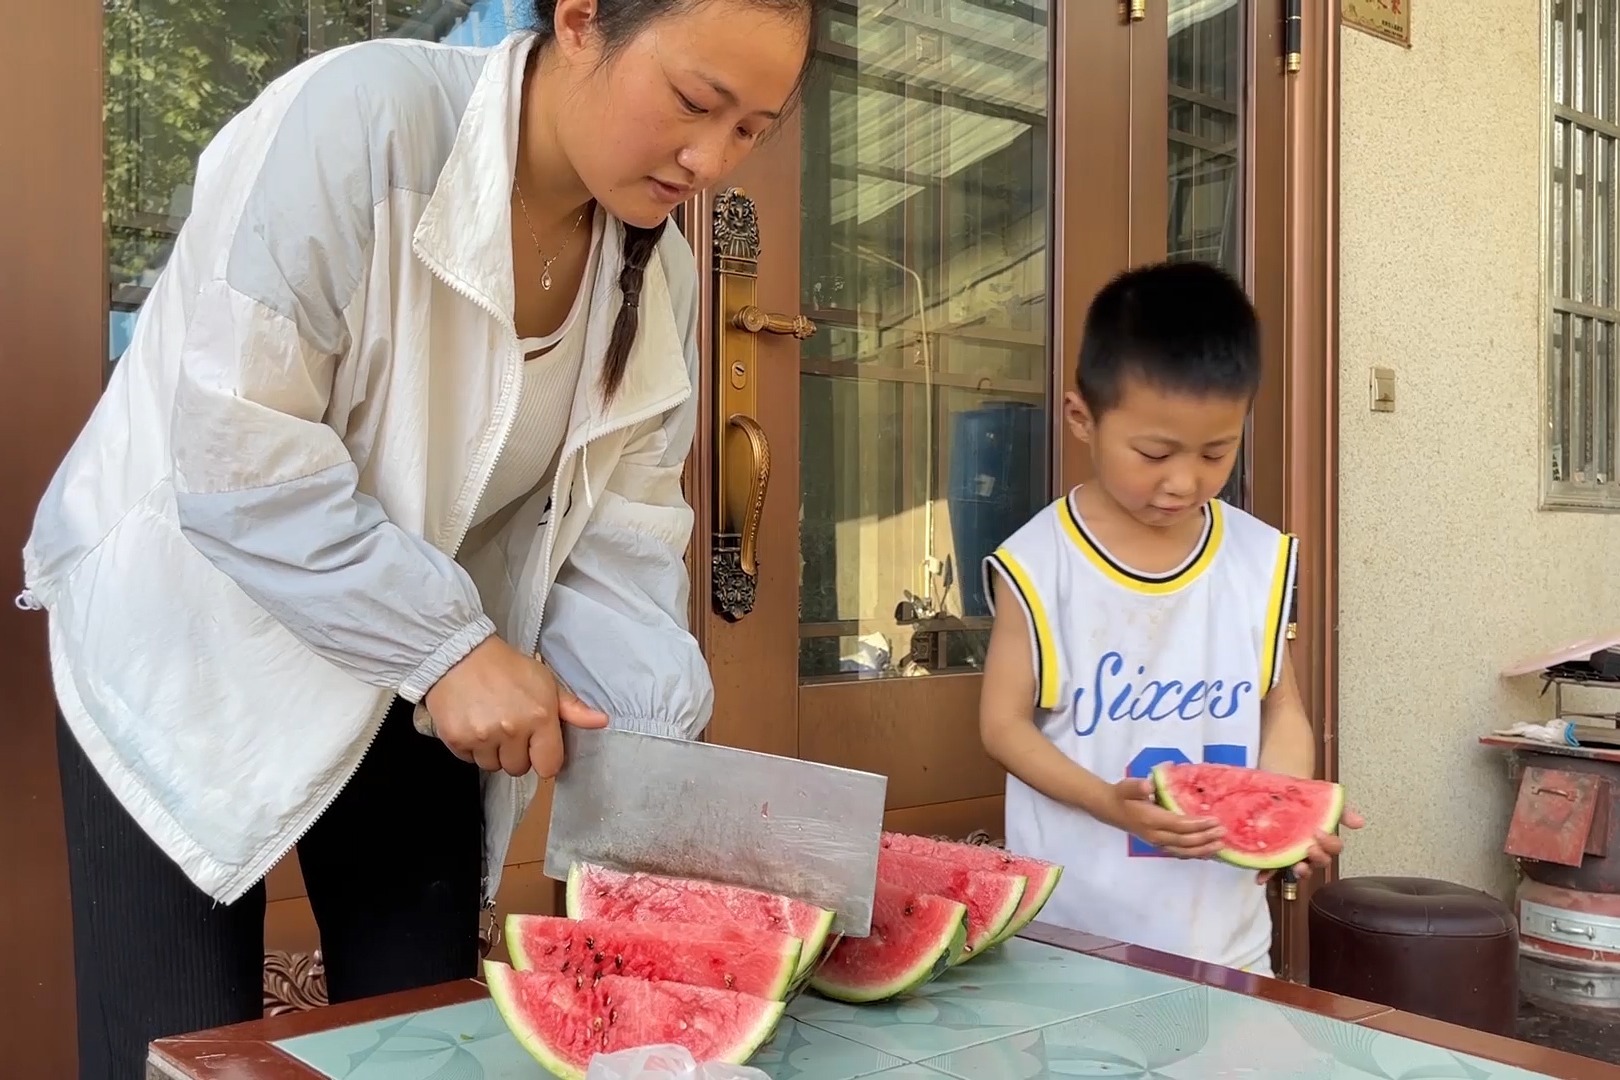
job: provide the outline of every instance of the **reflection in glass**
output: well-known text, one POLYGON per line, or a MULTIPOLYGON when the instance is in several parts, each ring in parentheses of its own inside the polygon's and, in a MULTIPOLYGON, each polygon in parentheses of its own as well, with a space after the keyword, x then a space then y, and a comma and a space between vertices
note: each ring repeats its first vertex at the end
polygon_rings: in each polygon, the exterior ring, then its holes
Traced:
POLYGON ((104 188, 108 259, 110 364, 124 352, 132 335, 136 314, 163 265, 188 213, 197 158, 210 139, 269 83, 312 54, 369 38, 387 36, 442 40, 463 44, 491 44, 533 16, 531 0, 266 0, 103 0, 105 71, 104 128, 104 188))
POLYGON ((896 0, 890 3, 840 6, 829 18, 820 43, 824 62, 803 103, 801 251, 802 310, 821 328, 801 349, 801 677, 875 677, 976 669, 982 660, 990 617, 980 582, 981 559, 1046 502, 1048 443, 1048 19, 1046 2, 985 3, 980 0, 896 0))
MULTIPOLYGON (((1170 0, 1168 10, 1168 162, 1169 170, 1167 252, 1171 261, 1199 261, 1220 267, 1243 279, 1243 162, 1240 155, 1243 129, 1243 91, 1245 67, 1243 5, 1236 0, 1170 0)), ((1246 506, 1247 461, 1242 455, 1221 497, 1238 506, 1246 506)))

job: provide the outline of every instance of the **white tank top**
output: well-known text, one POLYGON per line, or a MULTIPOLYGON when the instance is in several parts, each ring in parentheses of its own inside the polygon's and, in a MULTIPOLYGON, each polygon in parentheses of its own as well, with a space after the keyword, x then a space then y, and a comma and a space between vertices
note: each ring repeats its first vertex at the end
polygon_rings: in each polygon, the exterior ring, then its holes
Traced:
MULTIPOLYGON (((1261 699, 1279 680, 1296 568, 1297 540, 1216 499, 1207 506, 1202 538, 1182 565, 1163 575, 1137 572, 1112 556, 1082 524, 1071 493, 1038 513, 984 561, 986 596, 992 596, 990 573, 999 572, 1023 607, 1032 635, 1036 680, 1035 723, 1067 757, 1111 783, 1128 776, 1143 777, 1159 762, 1209 762, 1253 767, 1258 761, 1261 699)), ((1213 860, 1176 860, 1081 811, 1056 802, 1008 775, 1005 807, 1008 850, 1064 864, 1065 875, 1040 916, 1043 921, 1218 964, 1268 973, 1271 930, 1265 891, 1251 872, 1213 860)))
POLYGON ((589 304, 594 291, 605 218, 599 207, 594 214, 585 272, 573 303, 562 324, 553 332, 542 337, 519 339, 524 358, 517 409, 507 441, 493 468, 472 522, 475 528, 512 503, 525 497, 541 485, 550 485, 566 435, 583 366, 589 304))

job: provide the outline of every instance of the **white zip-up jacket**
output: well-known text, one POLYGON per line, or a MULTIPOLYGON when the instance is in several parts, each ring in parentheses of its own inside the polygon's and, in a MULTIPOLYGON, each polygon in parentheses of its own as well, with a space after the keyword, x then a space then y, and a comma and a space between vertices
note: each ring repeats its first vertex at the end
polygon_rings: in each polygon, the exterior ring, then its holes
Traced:
MULTIPOLYGON (((439 676, 492 632, 543 657, 585 701, 606 711, 614 726, 695 738, 710 718, 713 684, 688 628, 685 553, 693 518, 680 483, 695 424, 697 289, 692 250, 671 224, 645 274, 636 340, 620 390, 604 405, 599 390, 603 354, 618 310, 622 231, 610 221, 590 302, 582 373, 553 486, 480 526, 476 549, 462 550, 471 519, 514 418, 523 362, 513 320, 510 202, 525 59, 536 38, 520 33, 489 49, 375 40, 325 53, 283 76, 223 129, 200 157, 192 211, 108 387, 43 497, 24 553, 25 605, 47 610, 52 677, 65 720, 119 801, 201 889, 226 904, 242 896, 291 849, 352 776, 396 694, 417 702, 439 676)), ((486 898, 493 897, 511 835, 537 784, 497 773, 485 776, 486 898)), ((420 792, 421 813, 433 814, 435 792, 420 792)))

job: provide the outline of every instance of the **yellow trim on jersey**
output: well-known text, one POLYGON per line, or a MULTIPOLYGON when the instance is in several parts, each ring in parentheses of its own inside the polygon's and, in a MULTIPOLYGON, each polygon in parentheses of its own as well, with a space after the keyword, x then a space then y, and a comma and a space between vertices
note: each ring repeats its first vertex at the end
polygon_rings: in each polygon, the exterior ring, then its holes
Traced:
MULTIPOLYGON (((1058 694, 1058 664, 1055 641, 1045 608, 1028 572, 1004 547, 987 556, 987 561, 999 568, 1012 588, 1027 618, 1035 646, 1034 652, 1036 683, 1035 705, 1039 708, 1049 710, 1056 707, 1058 694)), ((991 600, 993 610, 994 590, 987 588, 986 594, 991 600)))
POLYGON ((1262 696, 1275 687, 1281 678, 1286 645, 1288 614, 1297 568, 1297 537, 1284 533, 1278 540, 1278 550, 1269 593, 1261 669, 1262 696))
POLYGON ((1201 576, 1211 565, 1224 537, 1225 528, 1220 500, 1211 500, 1207 505, 1204 531, 1196 548, 1183 565, 1167 574, 1149 575, 1131 569, 1111 557, 1099 542, 1092 537, 1075 509, 1072 492, 1063 502, 1057 516, 1069 538, 1091 564, 1107 578, 1126 589, 1148 595, 1165 595, 1183 588, 1201 576))

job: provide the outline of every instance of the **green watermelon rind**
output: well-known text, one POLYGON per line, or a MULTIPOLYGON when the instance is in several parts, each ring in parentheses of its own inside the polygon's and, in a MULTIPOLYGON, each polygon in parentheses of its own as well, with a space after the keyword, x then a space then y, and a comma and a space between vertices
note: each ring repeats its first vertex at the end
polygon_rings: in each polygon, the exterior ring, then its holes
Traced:
POLYGON ((585 1080, 585 1071, 574 1067, 557 1054, 535 1030, 518 1006, 512 982, 517 970, 507 965, 486 958, 483 963, 483 973, 494 1004, 513 1037, 546 1071, 561 1080, 585 1080))
POLYGON ((939 948, 928 952, 909 970, 889 982, 856 987, 840 982, 822 972, 811 977, 809 986, 823 997, 849 1004, 867 1004, 885 1001, 908 995, 933 981, 957 963, 964 950, 967 937, 967 910, 965 905, 952 901, 961 909, 951 936, 941 942, 939 948))
POLYGON ((486 958, 483 965, 485 980, 496 1008, 513 1037, 546 1071, 561 1080, 584 1080, 584 1072, 574 1068, 555 1053, 530 1025, 518 1007, 510 982, 516 970, 486 958))
MULTIPOLYGON (((519 1008, 510 980, 520 973, 509 965, 487 958, 482 962, 485 981, 497 1010, 516 1041, 545 1069, 559 1080, 586 1080, 586 1069, 578 1069, 563 1059, 540 1037, 519 1008)), ((719 1058, 727 1064, 744 1065, 775 1035, 787 1005, 782 1002, 767 1002, 772 1007, 763 1009, 759 1020, 752 1028, 739 1035, 726 1053, 719 1058)))
POLYGON ((533 966, 532 959, 528 956, 521 934, 521 926, 528 916, 517 913, 509 913, 503 923, 502 935, 506 943, 510 964, 513 969, 519 971, 531 970, 533 966))
MULTIPOLYGON (((1247 855, 1225 848, 1215 853, 1215 858, 1239 868, 1258 871, 1283 869, 1296 865, 1305 859, 1315 841, 1314 832, 1333 833, 1338 827, 1344 808, 1345 799, 1343 785, 1332 783, 1332 796, 1326 812, 1314 828, 1312 836, 1289 848, 1265 855, 1247 855)), ((1176 814, 1185 814, 1171 794, 1167 777, 1170 763, 1162 763, 1153 768, 1151 772, 1157 802, 1163 807, 1176 814)))
MULTIPOLYGON (((1016 915, 1024 893, 1030 881, 1025 875, 1008 873, 1002 875, 1014 878, 1016 883, 1010 892, 1004 907, 987 920, 988 926, 985 938, 976 949, 968 950, 965 945, 962 953, 954 963, 958 965, 982 955, 999 942, 1016 915)), ((993 874, 1002 873, 998 871, 980 871, 993 874)))
POLYGON ((806 935, 800 956, 800 965, 795 974, 795 979, 807 975, 821 958, 835 919, 835 912, 829 909, 823 909, 824 913, 817 921, 812 930, 806 935))
POLYGON ((1016 913, 1006 927, 983 948, 987 949, 997 946, 1014 937, 1036 919, 1058 885, 1063 873, 1063 866, 1052 864, 1050 870, 1044 875, 1037 889, 1037 878, 1026 876, 1027 883, 1021 911, 1016 913), (1031 889, 1036 889, 1034 902, 1030 902, 1028 898, 1031 889))
POLYGON ((953 935, 946 954, 946 969, 958 965, 965 958, 967 937, 967 927, 966 910, 964 905, 963 919, 959 928, 953 935))
MULTIPOLYGON (((798 966, 794 974, 794 981, 800 980, 820 959, 835 918, 835 912, 829 909, 820 909, 822 913, 807 933, 801 936, 801 948, 798 966)), ((576 862, 571 864, 566 884, 565 912, 569 918, 579 919, 583 904, 579 893, 591 864, 576 862)))
POLYGON ((895 850, 951 862, 960 862, 964 869, 984 870, 989 869, 1004 873, 1015 873, 1010 869, 990 866, 980 852, 987 851, 1003 858, 1045 867, 1041 875, 1019 874, 1027 878, 1026 888, 1018 909, 1005 928, 981 946, 980 954, 1009 940, 1036 919, 1060 882, 1063 870, 1062 865, 1005 851, 999 848, 984 848, 958 841, 909 834, 884 832, 883 846, 891 846, 891 840, 900 841, 895 850), (973 852, 972 860, 962 862, 957 852, 973 852))
MULTIPOLYGON (((780 969, 771 985, 762 991, 748 991, 766 999, 779 1000, 785 998, 801 967, 802 941, 790 935, 783 935, 791 944, 791 950, 780 954, 780 969)), ((524 927, 529 921, 546 917, 519 913, 510 913, 503 922, 503 935, 513 967, 518 970, 528 970, 533 966, 524 948, 524 927)), ((660 924, 652 923, 627 924, 645 928, 655 928, 660 924)))

